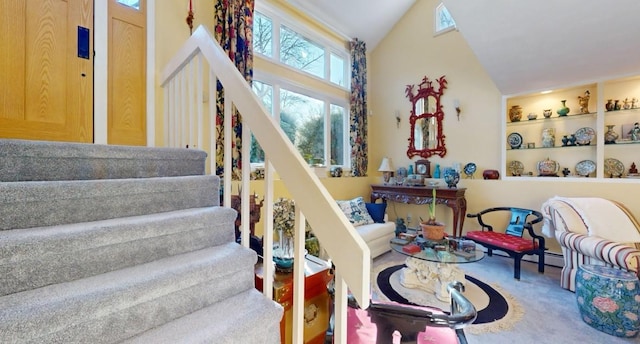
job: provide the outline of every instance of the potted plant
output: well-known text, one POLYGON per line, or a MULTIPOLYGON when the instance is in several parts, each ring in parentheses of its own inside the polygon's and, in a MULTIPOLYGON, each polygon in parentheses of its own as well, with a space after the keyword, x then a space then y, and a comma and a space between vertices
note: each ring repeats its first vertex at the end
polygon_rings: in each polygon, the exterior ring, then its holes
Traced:
POLYGON ((445 237, 444 230, 445 225, 442 223, 436 221, 435 211, 436 203, 436 190, 434 187, 432 190, 432 200, 430 204, 428 204, 429 216, 429 220, 425 221, 421 218, 420 225, 423 233, 423 237, 430 240, 441 240, 445 237))

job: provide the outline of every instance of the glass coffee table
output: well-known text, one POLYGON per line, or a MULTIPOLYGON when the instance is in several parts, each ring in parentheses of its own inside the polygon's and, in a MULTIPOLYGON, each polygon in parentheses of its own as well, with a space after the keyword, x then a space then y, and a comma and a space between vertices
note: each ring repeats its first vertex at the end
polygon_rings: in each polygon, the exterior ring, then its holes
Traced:
POLYGON ((479 248, 475 248, 475 244, 467 242, 463 243, 458 239, 447 239, 440 241, 430 241, 418 237, 411 243, 406 245, 390 242, 391 249, 408 257, 405 262, 406 266, 402 271, 400 282, 405 288, 420 289, 432 293, 441 301, 450 302, 450 298, 447 288, 448 283, 458 281, 464 284, 466 274, 457 266, 460 264, 477 262, 484 257, 484 252, 479 248))

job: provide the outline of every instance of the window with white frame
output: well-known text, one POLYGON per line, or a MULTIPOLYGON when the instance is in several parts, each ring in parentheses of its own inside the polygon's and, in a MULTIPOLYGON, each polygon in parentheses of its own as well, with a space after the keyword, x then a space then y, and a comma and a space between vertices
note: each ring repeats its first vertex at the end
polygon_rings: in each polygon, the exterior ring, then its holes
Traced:
POLYGON ((454 20, 449 12, 442 2, 436 7, 435 14, 434 25, 434 29, 435 35, 437 35, 451 31, 456 29, 456 24, 454 20))
MULTIPOLYGON (((253 49, 256 55, 266 59, 276 65, 285 66, 286 73, 274 73, 255 68, 254 73, 253 89, 265 106, 277 120, 283 130, 309 164, 349 166, 349 138, 348 108, 349 98, 347 81, 350 74, 349 54, 346 47, 338 47, 320 34, 310 30, 271 9, 256 10, 254 17, 253 49), (340 91, 327 93, 327 89, 340 91), (340 93, 343 97, 335 96, 340 93)), ((256 142, 252 140, 250 163, 259 163, 264 161, 264 153, 256 142)))

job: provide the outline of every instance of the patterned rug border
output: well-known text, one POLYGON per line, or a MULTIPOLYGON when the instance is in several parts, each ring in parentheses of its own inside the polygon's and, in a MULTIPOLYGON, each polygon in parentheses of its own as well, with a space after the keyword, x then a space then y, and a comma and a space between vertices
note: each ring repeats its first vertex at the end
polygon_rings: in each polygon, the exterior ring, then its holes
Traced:
MULTIPOLYGON (((504 297, 509 307, 507 312, 504 317, 492 322, 481 324, 472 324, 464 328, 465 332, 475 335, 485 333, 494 333, 511 330, 522 318, 524 314, 524 310, 514 297, 498 285, 485 283, 493 288, 504 297)), ((372 288, 376 297, 383 301, 390 301, 380 290, 377 283, 377 277, 379 273, 386 269, 404 263, 402 262, 388 262, 374 268, 370 277, 372 288)), ((479 280, 481 279, 474 277, 479 280)))

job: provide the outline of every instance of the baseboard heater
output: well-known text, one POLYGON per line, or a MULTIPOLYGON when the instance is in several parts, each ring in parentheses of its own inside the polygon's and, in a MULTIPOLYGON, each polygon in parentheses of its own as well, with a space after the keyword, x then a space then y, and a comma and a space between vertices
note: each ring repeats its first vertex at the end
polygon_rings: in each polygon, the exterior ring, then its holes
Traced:
MULTIPOLYGON (((547 252, 545 255, 545 266, 548 266, 560 268, 564 267, 563 255, 561 254, 547 252)), ((525 261, 538 264, 537 256, 531 255, 524 255, 521 261, 525 261)), ((498 250, 494 250, 493 253, 494 256, 509 257, 507 254, 502 252, 498 250)), ((482 248, 485 253, 487 252, 486 248, 482 248)))

